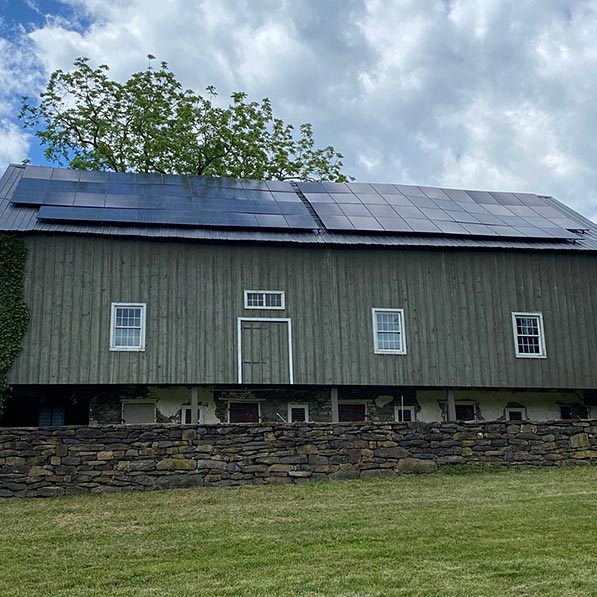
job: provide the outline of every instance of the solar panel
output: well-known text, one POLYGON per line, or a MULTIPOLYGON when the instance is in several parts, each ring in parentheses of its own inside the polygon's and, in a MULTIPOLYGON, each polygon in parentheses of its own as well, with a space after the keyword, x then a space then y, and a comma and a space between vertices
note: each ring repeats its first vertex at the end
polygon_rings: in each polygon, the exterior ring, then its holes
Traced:
POLYGON ((92 172, 32 167, 27 167, 12 197, 12 203, 39 206, 39 219, 105 222, 127 224, 175 225, 297 229, 312 229, 318 227, 307 207, 288 182, 245 180, 221 177, 197 177, 174 175, 92 172))
POLYGON ((380 231, 389 232, 401 231, 422 234, 435 234, 509 238, 575 239, 580 237, 574 232, 585 227, 575 222, 546 199, 536 195, 478 191, 469 191, 405 185, 346 183, 341 191, 338 183, 297 183, 298 187, 328 230, 380 231))
POLYGON ((289 215, 266 213, 247 213, 222 210, 217 211, 195 210, 165 210, 114 208, 100 208, 49 206, 40 206, 38 218, 42 220, 74 221, 78 222, 97 223, 106 222, 124 225, 145 224, 207 227, 233 227, 288 229, 310 229, 316 226, 308 211, 303 214, 289 215))
POLYGON ((127 225, 139 223, 158 225, 314 229, 317 225, 310 212, 311 207, 326 228, 332 231, 427 234, 536 239, 576 239, 578 231, 586 230, 586 226, 572 217, 551 199, 527 193, 510 193, 460 190, 384 183, 359 183, 262 181, 217 177, 77 171, 27 166, 10 200, 15 204, 39 206, 39 219, 104 222, 127 225))

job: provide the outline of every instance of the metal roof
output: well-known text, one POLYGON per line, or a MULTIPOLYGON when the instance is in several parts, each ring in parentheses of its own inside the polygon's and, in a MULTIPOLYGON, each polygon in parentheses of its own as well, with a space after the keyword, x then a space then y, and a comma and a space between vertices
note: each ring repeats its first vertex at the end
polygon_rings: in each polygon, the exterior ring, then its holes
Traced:
POLYGON ((236 229, 149 225, 110 225, 98 223, 88 224, 46 221, 38 219, 39 206, 30 206, 11 203, 11 198, 26 168, 19 165, 11 165, 0 180, 0 230, 23 233, 55 233, 194 240, 225 242, 276 243, 312 245, 380 246, 456 248, 538 250, 563 251, 597 251, 597 225, 563 204, 551 197, 544 197, 545 202, 580 224, 586 231, 579 240, 566 240, 548 241, 535 239, 479 238, 435 235, 383 234, 350 232, 346 233, 330 231, 321 226, 312 230, 236 229))

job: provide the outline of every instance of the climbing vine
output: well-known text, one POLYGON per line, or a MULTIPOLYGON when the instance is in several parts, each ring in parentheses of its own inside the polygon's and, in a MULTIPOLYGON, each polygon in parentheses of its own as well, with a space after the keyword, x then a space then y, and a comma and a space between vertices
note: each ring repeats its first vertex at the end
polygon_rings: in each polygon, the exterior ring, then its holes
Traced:
POLYGON ((0 234, 0 415, 3 409, 5 400, 9 390, 7 379, 8 371, 21 350, 21 342, 29 321, 29 311, 24 299, 24 274, 27 251, 24 241, 7 234, 0 234))

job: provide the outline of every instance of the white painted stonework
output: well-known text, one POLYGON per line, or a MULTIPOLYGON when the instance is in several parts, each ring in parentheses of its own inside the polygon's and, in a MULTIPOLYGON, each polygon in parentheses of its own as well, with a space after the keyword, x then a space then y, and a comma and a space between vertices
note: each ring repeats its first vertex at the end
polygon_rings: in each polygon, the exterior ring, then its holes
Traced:
MULTIPOLYGON (((478 405, 478 411, 481 419, 486 421, 504 420, 506 406, 513 403, 525 407, 526 419, 533 420, 560 419, 560 404, 578 404, 583 402, 582 397, 574 393, 548 392, 516 392, 504 390, 494 391, 454 390, 455 402, 478 405)), ((181 422, 182 407, 191 405, 191 387, 163 387, 151 386, 148 398, 155 399, 159 413, 173 422, 181 422)), ((417 408, 415 416, 417 421, 432 422, 446 420, 445 402, 446 398, 445 390, 419 390, 416 394, 417 408)), ((212 424, 225 422, 216 417, 216 406, 212 388, 198 387, 198 405, 201 409, 201 423, 212 424)), ((392 401, 392 396, 380 395, 374 402, 379 406, 384 406, 392 401)), ((589 418, 597 417, 597 406, 589 407, 589 418)), ((288 402, 294 402, 291 397, 288 402)))

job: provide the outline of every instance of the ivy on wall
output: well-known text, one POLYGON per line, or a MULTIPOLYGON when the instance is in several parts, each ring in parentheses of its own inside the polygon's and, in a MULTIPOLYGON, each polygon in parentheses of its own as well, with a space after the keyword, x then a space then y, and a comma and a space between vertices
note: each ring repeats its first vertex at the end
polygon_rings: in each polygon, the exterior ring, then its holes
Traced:
POLYGON ((7 378, 8 371, 21 350, 21 342, 27 328, 29 320, 29 311, 24 299, 24 275, 27 252, 25 244, 22 240, 8 234, 0 234, 0 415, 2 412, 5 399, 9 389, 7 378))

